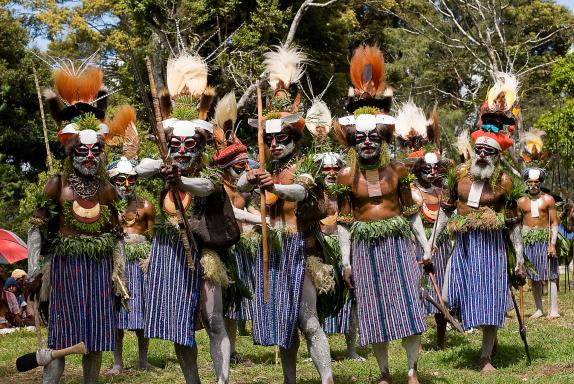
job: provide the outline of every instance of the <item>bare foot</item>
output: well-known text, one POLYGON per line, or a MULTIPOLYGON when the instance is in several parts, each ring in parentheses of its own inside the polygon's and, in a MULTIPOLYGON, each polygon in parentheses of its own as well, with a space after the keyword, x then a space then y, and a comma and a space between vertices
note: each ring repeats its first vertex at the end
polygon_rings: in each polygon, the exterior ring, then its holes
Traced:
POLYGON ((351 360, 360 361, 366 361, 366 359, 359 355, 358 355, 356 351, 350 351, 352 352, 347 352, 347 358, 351 360))
POLYGON ((481 358, 479 364, 480 371, 484 374, 488 374, 496 371, 496 370, 492 365, 490 359, 491 358, 481 358))
POLYGON ((147 361, 144 362, 140 363, 139 362, 138 368, 141 370, 149 370, 158 369, 160 368, 153 365, 147 361))
POLYGON ((381 377, 381 379, 378 384, 392 384, 392 382, 391 377, 389 372, 387 371, 388 372, 383 373, 381 377))
POLYGON ((542 311, 540 310, 536 310, 529 318, 529 320, 534 320, 539 318, 543 316, 544 315, 542 311))
POLYGON ((111 369, 106 372, 106 375, 116 375, 120 374, 123 370, 123 366, 119 365, 114 365, 111 369))
POLYGON ((561 317, 559 313, 557 312, 550 312, 550 314, 545 318, 548 320, 552 320, 557 319, 561 317))
POLYGON ((407 382, 407 384, 419 384, 418 375, 416 371, 413 371, 412 373, 408 375, 407 382))

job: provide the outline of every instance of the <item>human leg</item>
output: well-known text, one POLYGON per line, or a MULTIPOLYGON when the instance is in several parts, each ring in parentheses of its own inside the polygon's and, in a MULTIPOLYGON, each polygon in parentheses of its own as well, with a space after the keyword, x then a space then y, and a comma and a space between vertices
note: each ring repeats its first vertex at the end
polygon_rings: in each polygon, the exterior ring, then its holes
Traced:
POLYGON ((65 361, 64 358, 53 359, 48 365, 44 366, 43 373, 43 377, 42 384, 55 384, 59 383, 59 381, 63 373, 65 365, 65 361))
POLYGON ((102 358, 102 352, 92 352, 83 355, 82 360, 83 374, 84 384, 96 384, 99 374, 101 366, 102 358))
POLYGON ((201 284, 201 293, 200 300, 202 321, 208 334, 210 341, 210 352, 218 384, 223 384, 228 382, 229 375, 230 349, 230 341, 226 331, 223 313, 223 305, 221 287, 204 279, 201 284))
POLYGON ((532 281, 532 291, 535 304, 536 310, 533 315, 532 315, 528 318, 531 320, 536 319, 543 316, 544 312, 543 310, 542 299, 542 282, 540 281, 532 281))
POLYGON ((407 355, 408 365, 408 384, 418 384, 417 363, 418 356, 420 344, 420 335, 412 335, 402 339, 402 345, 405 350, 407 355))
POLYGON ((549 288, 550 290, 550 312, 548 315, 548 319, 555 319, 560 317, 560 316, 558 308, 558 291, 557 280, 552 280, 551 279, 549 288))
POLYGON ((323 384, 332 382, 332 374, 330 350, 327 338, 318 319, 316 307, 316 290, 310 278, 306 275, 304 279, 300 310, 299 315, 299 325, 305 337, 310 355, 313 362, 320 375, 323 384))
POLYGON ((117 329, 116 334, 115 350, 113 351, 114 361, 113 367, 105 373, 111 375, 118 374, 122 371, 123 367, 123 347, 124 329, 117 329))
POLYGON ((348 331, 345 335, 346 344, 347 350, 347 357, 351 359, 361 361, 365 361, 365 359, 359 355, 356 351, 355 347, 356 343, 358 326, 357 313, 357 306, 354 302, 351 307, 349 326, 348 331))
POLYGON ((480 362, 480 368, 483 373, 491 372, 496 370, 491 363, 491 358, 492 352, 497 336, 497 332, 498 328, 495 326, 483 326, 483 335, 481 355, 480 362))
POLYGON ((378 384, 387 384, 391 382, 389 370, 388 359, 388 343, 384 342, 382 343, 376 343, 372 345, 374 354, 376 358, 382 375, 381 380, 378 384))
POLYGON ((288 349, 280 347, 280 356, 284 379, 284 384, 296 384, 296 370, 297 352, 300 344, 299 339, 299 335, 297 333, 292 344, 288 349))
POLYGON ((197 364, 197 345, 195 344, 191 347, 186 346, 176 343, 174 343, 175 352, 183 374, 186 382, 186 384, 199 384, 200 381, 197 364))
POLYGON ((150 369, 155 367, 149 363, 148 359, 149 339, 144 336, 144 330, 137 330, 135 331, 138 341, 138 357, 139 361, 138 365, 140 369, 150 369))
POLYGON ((437 347, 440 351, 441 350, 445 348, 446 338, 446 332, 447 322, 444 315, 442 313, 438 313, 434 315, 436 323, 437 329, 437 347))

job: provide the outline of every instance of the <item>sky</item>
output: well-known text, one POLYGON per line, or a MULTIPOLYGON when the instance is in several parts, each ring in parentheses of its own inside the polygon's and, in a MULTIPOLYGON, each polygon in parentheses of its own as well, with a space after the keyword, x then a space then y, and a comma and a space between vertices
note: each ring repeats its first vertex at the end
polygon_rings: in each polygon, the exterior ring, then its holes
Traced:
MULTIPOLYGON (((49 42, 48 40, 42 37, 43 38, 36 38, 35 40, 31 41, 29 45, 31 46, 35 46, 41 50, 41 51, 45 51, 49 42)), ((574 0, 555 0, 556 3, 563 5, 567 7, 574 13, 574 0)), ((79 4, 81 2, 79 1, 73 1, 67 4, 67 6, 73 7, 79 4)))

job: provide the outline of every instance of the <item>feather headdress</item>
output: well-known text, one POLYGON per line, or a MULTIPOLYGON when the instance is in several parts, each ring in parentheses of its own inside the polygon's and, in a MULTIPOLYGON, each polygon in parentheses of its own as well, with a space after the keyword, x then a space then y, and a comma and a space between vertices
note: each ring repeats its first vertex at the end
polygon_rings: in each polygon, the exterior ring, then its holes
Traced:
POLYGON ((378 47, 361 45, 354 51, 350 64, 350 76, 353 87, 349 88, 347 110, 351 113, 361 107, 375 107, 381 111, 388 114, 392 105, 393 92, 392 88, 385 86, 385 65, 383 55, 378 47))
POLYGON ((305 122, 307 128, 312 135, 316 137, 319 136, 327 136, 331 129, 331 122, 332 118, 331 113, 327 105, 323 101, 316 99, 308 110, 306 115, 305 122), (323 130, 319 129, 321 126, 323 130))
POLYGON ((213 134, 213 125, 206 121, 215 95, 215 89, 207 85, 207 79, 208 71, 206 62, 198 55, 183 54, 175 58, 169 58, 167 66, 167 89, 159 91, 159 98, 162 116, 164 120, 164 127, 168 129, 167 134, 169 135, 171 130, 175 129, 183 136, 193 136, 198 128, 213 134))
POLYGON ((543 137, 545 134, 545 132, 538 129, 530 129, 532 130, 523 133, 520 140, 523 148, 522 154, 521 156, 525 162, 529 163, 532 162, 540 162, 546 160, 548 156, 548 152, 544 150, 543 137))
POLYGON ((223 97, 216 105, 215 110, 215 120, 217 127, 221 128, 226 132, 230 131, 234 126, 237 119, 237 104, 234 92, 230 92, 223 97))
POLYGON ((369 97, 375 97, 381 94, 384 90, 385 71, 384 60, 382 53, 378 47, 362 45, 356 49, 350 63, 350 73, 351 81, 355 89, 355 94, 362 98, 369 97))
POLYGON ((268 76, 269 83, 275 92, 284 89, 288 89, 290 85, 298 81, 303 75, 305 71, 305 65, 307 58, 305 54, 297 47, 290 47, 283 45, 274 46, 272 50, 264 54, 264 63, 268 76))
POLYGON ((468 129, 461 132, 457 137, 456 144, 457 151, 460 157, 460 158, 463 163, 470 159, 472 154, 473 150, 468 129))
POLYGON ((417 106, 411 101, 402 104, 397 113, 395 119, 395 131, 396 135, 407 141, 410 137, 419 136, 426 140, 427 138, 427 129, 428 121, 424 114, 423 110, 417 106))
POLYGON ((106 144, 107 144, 113 147, 121 148, 121 152, 126 158, 131 160, 137 158, 140 142, 139 136, 135 125, 136 119, 136 113, 134 108, 128 105, 124 105, 120 107, 111 120, 106 121, 110 131, 106 139, 106 144))
POLYGON ((487 103, 489 111, 495 113, 505 113, 511 110, 516 105, 519 83, 515 75, 508 73, 499 72, 495 74, 496 82, 489 90, 487 94, 487 103))

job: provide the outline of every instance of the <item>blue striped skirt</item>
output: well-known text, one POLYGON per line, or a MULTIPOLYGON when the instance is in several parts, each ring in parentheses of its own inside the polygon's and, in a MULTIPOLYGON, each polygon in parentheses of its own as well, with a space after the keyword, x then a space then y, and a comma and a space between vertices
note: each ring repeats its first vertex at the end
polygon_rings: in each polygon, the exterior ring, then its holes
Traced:
POLYGON ((456 235, 455 247, 452 256, 447 299, 451 307, 460 311, 463 327, 467 329, 488 325, 502 327, 504 323, 505 312, 511 308, 507 272, 507 259, 503 231, 471 230, 456 235))
POLYGON ((169 340, 182 345, 190 347, 195 344, 195 318, 200 292, 201 269, 198 251, 192 250, 196 268, 193 272, 189 269, 187 259, 181 241, 174 242, 166 235, 156 235, 153 240, 146 286, 147 297, 145 311, 145 324, 144 331, 145 337, 169 340))
POLYGON ((421 294, 421 273, 416 258, 414 247, 410 238, 400 237, 384 237, 369 242, 352 240, 352 265, 354 284, 354 293, 357 301, 359 336, 359 345, 363 346, 374 343, 388 342, 394 340, 421 333, 426 330, 421 294))
POLYGON ((255 264, 255 278, 253 324, 253 339, 255 344, 265 346, 278 345, 283 348, 288 348, 292 346, 293 342, 298 335, 298 320, 305 270, 306 247, 304 233, 298 233, 289 236, 284 234, 282 242, 282 250, 269 249, 269 293, 268 302, 264 302, 263 269, 263 260, 261 246, 259 249, 255 264))
MULTIPOLYGON (((254 270, 255 256, 245 248, 239 248, 234 255, 237 266, 239 278, 251 292, 254 292, 254 287, 255 283, 254 278, 254 270)), ((252 299, 242 298, 241 302, 238 308, 232 308, 227 312, 227 317, 234 320, 252 320, 252 299)))
POLYGON ((326 334, 347 334, 350 326, 352 305, 354 300, 351 299, 346 301, 344 305, 341 309, 336 316, 330 316, 325 318, 323 326, 323 329, 326 334))
POLYGON ((128 303, 129 311, 122 306, 119 310, 117 323, 118 329, 136 330, 140 330, 144 328, 143 322, 144 304, 144 276, 139 264, 139 260, 126 261, 125 273, 130 297, 128 303))
MULTIPOLYGON (((436 245, 436 252, 432 259, 435 270, 435 279, 440 292, 441 291, 445 280, 444 277, 448 260, 450 256, 451 249, 452 249, 450 240, 447 237, 447 239, 436 245)), ((425 314, 430 315, 441 312, 436 307, 426 300, 423 303, 425 314)), ((436 294, 432 285, 432 283, 429 277, 425 275, 426 284, 429 295, 438 303, 439 299, 436 294)), ((422 260, 422 248, 418 242, 416 244, 417 256, 417 260, 422 260)), ((422 265, 421 270, 422 272, 422 265)))
POLYGON ((553 280, 558 279, 558 258, 555 257, 550 259, 548 257, 548 242, 538 242, 533 244, 525 245, 524 252, 525 259, 530 260, 534 266, 535 272, 527 271, 529 278, 533 281, 546 281, 548 278, 548 268, 550 263, 550 279, 553 280))
POLYGON ((112 288, 111 276, 112 272, 112 257, 95 260, 84 254, 71 257, 54 256, 51 267, 50 275, 51 285, 48 332, 48 346, 52 349, 60 349, 68 347, 83 341, 86 347, 87 352, 112 351, 115 347, 116 318, 115 299, 112 288))

